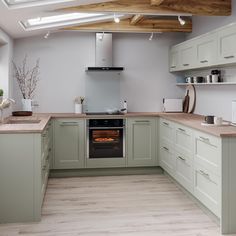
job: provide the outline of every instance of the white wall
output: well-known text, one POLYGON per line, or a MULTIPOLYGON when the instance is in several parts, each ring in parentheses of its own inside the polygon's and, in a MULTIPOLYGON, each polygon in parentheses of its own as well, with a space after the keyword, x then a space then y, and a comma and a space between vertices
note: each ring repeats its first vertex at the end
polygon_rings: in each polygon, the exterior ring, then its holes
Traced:
MULTIPOLYGON (((12 88, 11 65, 13 50, 13 42, 11 38, 0 28, 0 89, 3 89, 4 91, 4 98, 7 98, 12 96, 12 88)), ((4 111, 4 116, 8 116, 10 114, 11 110, 12 109, 7 109, 5 110, 4 111)))
MULTIPOLYGON (((236 86, 229 85, 231 86, 209 86, 205 87, 201 86, 196 86, 197 98, 195 113, 206 115, 209 114, 220 116, 227 120, 231 120, 231 101, 236 98, 236 86)), ((186 38, 189 39, 218 28, 226 25, 236 21, 236 1, 232 1, 233 10, 231 16, 225 17, 202 17, 193 16, 193 32, 186 38)), ((221 69, 223 72, 223 78, 228 81, 232 80, 236 81, 236 66, 233 67, 217 68, 214 69, 221 69)), ((210 73, 210 69, 208 70, 204 70, 200 71, 192 72, 192 74, 197 75, 205 75, 210 73)), ((184 75, 190 75, 190 73, 184 75)))
MULTIPOLYGON (((98 86, 88 86, 88 81, 91 77, 99 79, 100 74, 92 74, 85 73, 85 67, 95 65, 95 33, 66 32, 54 33, 46 40, 41 36, 15 40, 14 57, 15 61, 20 63, 26 52, 33 62, 39 57, 41 67, 40 82, 35 99, 39 102, 40 107, 35 111, 40 112, 74 112, 73 101, 75 96, 85 96, 89 87, 90 93, 100 94, 94 89, 102 89, 98 86)), ((129 111, 161 111, 162 97, 178 97, 184 94, 182 90, 174 85, 175 81, 174 76, 168 72, 168 50, 170 45, 183 41, 183 36, 178 34, 167 34, 159 35, 159 40, 148 41, 149 34, 113 34, 113 51, 114 55, 113 64, 119 66, 125 65, 125 71, 121 73, 119 82, 120 96, 119 100, 127 99, 129 107, 129 111)), ((21 98, 17 84, 14 82, 14 95, 19 102, 21 98)), ((103 77, 108 79, 114 77, 118 77, 108 73, 103 77)), ((105 94, 101 92, 101 100, 104 99, 105 94)), ((105 87, 105 82, 100 84, 105 87)), ((110 100, 106 96, 105 99, 110 100)))

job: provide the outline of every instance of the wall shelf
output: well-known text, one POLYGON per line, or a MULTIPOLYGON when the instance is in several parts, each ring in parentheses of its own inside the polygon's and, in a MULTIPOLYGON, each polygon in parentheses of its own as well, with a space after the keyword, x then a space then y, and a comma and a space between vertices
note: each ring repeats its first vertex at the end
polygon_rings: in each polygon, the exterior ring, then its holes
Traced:
POLYGON ((236 82, 220 82, 216 83, 176 83, 177 86, 185 86, 189 85, 200 86, 205 86, 220 85, 236 85, 236 82))

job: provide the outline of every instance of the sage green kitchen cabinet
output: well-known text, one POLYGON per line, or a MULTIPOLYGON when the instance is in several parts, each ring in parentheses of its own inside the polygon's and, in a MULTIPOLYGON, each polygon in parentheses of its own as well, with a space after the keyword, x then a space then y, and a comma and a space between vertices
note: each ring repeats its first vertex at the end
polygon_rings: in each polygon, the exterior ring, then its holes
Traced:
POLYGON ((219 62, 223 64, 236 63, 236 43, 235 45, 236 39, 236 24, 234 24, 227 27, 220 29, 218 33, 218 54, 219 52, 218 58, 219 62))
POLYGON ((127 145, 128 165, 129 167, 140 166, 157 166, 157 142, 158 144, 157 137, 157 118, 151 118, 146 117, 142 118, 127 118, 127 145))
POLYGON ((85 119, 67 119, 56 119, 54 122, 54 164, 53 169, 76 169, 84 167, 85 151, 85 119))
POLYGON ((47 126, 41 135, 41 133, 32 133, 0 134, 0 192, 0 223, 29 222, 36 221, 40 221, 41 217, 41 209, 46 189, 49 172, 50 155, 49 154, 50 138, 49 134, 51 127, 47 126))
POLYGON ((179 60, 180 54, 180 47, 176 46, 174 48, 173 46, 170 50, 169 55, 170 55, 169 60, 170 71, 173 72, 179 70, 180 66, 180 58, 179 60))

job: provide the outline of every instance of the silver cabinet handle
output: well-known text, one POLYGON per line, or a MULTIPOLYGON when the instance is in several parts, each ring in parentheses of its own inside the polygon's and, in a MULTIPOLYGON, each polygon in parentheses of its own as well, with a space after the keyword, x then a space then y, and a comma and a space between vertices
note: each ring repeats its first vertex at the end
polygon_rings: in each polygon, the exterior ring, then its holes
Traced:
POLYGON ((187 131, 181 128, 178 128, 178 130, 182 132, 186 132, 187 131))
POLYGON ((78 125, 78 122, 62 122, 61 121, 60 126, 73 126, 78 125))
POLYGON ((189 66, 189 64, 183 64, 183 66, 189 66))
POLYGON ((210 178, 209 174, 208 174, 202 170, 199 170, 199 173, 208 179, 210 179, 210 178))
POLYGON ((186 159, 180 156, 178 156, 179 159, 183 161, 186 161, 186 159))
POLYGON ((46 165, 44 165, 42 169, 44 172, 46 169, 46 165))
POLYGON ((176 66, 171 66, 172 69, 176 68, 176 66))
POLYGON ((207 63, 209 61, 207 60, 204 60, 200 61, 200 63, 207 63))
POLYGON ((150 123, 150 121, 148 120, 137 120, 134 122, 139 123, 150 123))
POLYGON ((164 125, 169 126, 169 123, 165 122, 163 122, 164 125))
POLYGON ((234 55, 229 55, 231 56, 226 56, 223 58, 227 59, 231 59, 235 57, 234 55))
POLYGON ((165 150, 168 151, 170 150, 166 147, 161 147, 165 150))
POLYGON ((202 141, 210 143, 208 142, 210 142, 209 138, 204 138, 206 137, 199 136, 199 137, 202 141))

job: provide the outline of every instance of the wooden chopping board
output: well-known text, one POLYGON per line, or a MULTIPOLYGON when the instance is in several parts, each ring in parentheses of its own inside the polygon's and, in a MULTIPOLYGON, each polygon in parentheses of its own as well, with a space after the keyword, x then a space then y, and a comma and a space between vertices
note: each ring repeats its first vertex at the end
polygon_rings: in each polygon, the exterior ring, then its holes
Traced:
POLYGON ((188 89, 189 93, 189 102, 188 111, 186 112, 190 113, 193 113, 195 108, 196 100, 196 91, 194 86, 192 85, 188 85, 186 88, 187 91, 188 89))

